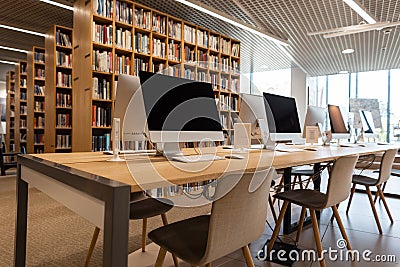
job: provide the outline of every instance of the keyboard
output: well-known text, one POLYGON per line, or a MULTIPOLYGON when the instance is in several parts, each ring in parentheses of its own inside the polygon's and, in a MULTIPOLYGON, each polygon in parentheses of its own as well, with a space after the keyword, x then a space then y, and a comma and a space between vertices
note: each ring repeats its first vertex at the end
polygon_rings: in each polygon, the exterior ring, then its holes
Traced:
POLYGON ((222 160, 225 158, 217 156, 213 154, 201 154, 203 155, 199 155, 177 156, 168 157, 171 159, 176 161, 188 163, 200 162, 209 161, 222 160))

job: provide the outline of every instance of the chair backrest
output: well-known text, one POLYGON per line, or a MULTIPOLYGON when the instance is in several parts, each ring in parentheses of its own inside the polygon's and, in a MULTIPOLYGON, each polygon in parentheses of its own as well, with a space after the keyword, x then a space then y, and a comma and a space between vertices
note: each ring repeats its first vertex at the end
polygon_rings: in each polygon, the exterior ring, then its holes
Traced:
POLYGON ((335 162, 331 170, 328 182, 328 186, 326 194, 328 198, 324 207, 330 207, 335 205, 347 199, 350 194, 353 172, 358 159, 358 155, 351 155, 338 158, 335 162))
POLYGON ((387 181, 391 175, 391 171, 394 160, 398 150, 396 149, 388 149, 384 154, 382 158, 380 166, 379 177, 377 183, 377 185, 379 185, 387 181))
POLYGON ((209 262, 231 253, 257 239, 263 234, 266 224, 268 200, 271 182, 277 175, 274 169, 270 168, 271 169, 259 171, 254 173, 234 174, 227 175, 218 180, 218 185, 216 189, 216 201, 213 202, 212 207, 209 229, 208 241, 205 254, 201 262, 204 263, 209 262), (225 193, 227 188, 230 191, 219 199, 218 196, 225 193))

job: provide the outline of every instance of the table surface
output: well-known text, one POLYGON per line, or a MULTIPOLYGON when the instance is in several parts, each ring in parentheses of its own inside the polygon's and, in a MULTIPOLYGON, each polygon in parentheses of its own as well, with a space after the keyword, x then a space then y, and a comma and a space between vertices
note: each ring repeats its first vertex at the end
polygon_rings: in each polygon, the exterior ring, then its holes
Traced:
MULTIPOLYGON (((390 148, 398 148, 398 146, 392 145, 386 145, 368 144, 364 146, 349 147, 329 146, 319 146, 317 151, 280 152, 276 151, 258 150, 253 150, 248 153, 243 153, 244 159, 228 159, 206 162, 184 163, 173 161, 169 161, 163 157, 159 157, 143 155, 127 155, 125 162, 111 162, 106 160, 113 156, 97 152, 58 153, 36 154, 30 155, 36 158, 63 165, 78 170, 127 184, 131 186, 131 191, 134 192, 160 187, 167 186, 166 181, 170 184, 182 184, 217 179, 224 174, 242 171, 252 172, 271 167, 279 169, 335 160, 338 157, 355 154, 363 155, 365 154, 380 153, 390 148)), ((218 156, 224 156, 231 153, 237 154, 228 149, 218 148, 216 152, 218 156)), ((280 145, 281 148, 302 148, 305 146, 280 145)), ((195 149, 185 149, 184 154, 196 154, 195 149)))

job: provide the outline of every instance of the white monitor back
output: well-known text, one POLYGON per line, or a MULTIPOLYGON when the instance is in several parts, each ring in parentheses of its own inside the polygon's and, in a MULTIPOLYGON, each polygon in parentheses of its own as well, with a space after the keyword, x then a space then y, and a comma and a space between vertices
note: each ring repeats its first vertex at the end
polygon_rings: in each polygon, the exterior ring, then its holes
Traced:
POLYGON ((364 137, 369 138, 376 138, 376 131, 373 119, 372 113, 369 111, 363 110, 359 110, 361 120, 362 124, 363 131, 364 137))
POLYGON ((306 126, 323 126, 326 118, 326 109, 324 108, 313 106, 308 106, 306 115, 305 120, 303 131, 302 138, 306 138, 305 133, 306 135, 306 126))

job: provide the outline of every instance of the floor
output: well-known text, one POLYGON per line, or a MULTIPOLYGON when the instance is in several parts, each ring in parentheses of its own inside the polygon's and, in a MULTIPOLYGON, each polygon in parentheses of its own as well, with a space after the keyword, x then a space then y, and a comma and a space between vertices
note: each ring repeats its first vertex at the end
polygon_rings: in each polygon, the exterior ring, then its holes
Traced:
MULTIPOLYGON (((326 258, 327 266, 400 266, 400 208, 400 199, 387 198, 388 204, 395 222, 391 224, 382 203, 378 201, 376 205, 383 231, 383 235, 379 235, 368 199, 366 194, 356 193, 348 217, 345 213, 347 202, 342 203, 339 208, 339 212, 353 249, 358 251, 362 254, 371 251, 370 258, 374 258, 376 255, 389 256, 393 255, 396 258, 394 263, 372 261, 368 262, 362 259, 358 262, 354 262, 343 260, 331 260, 326 258)), ((341 255, 345 258, 346 249, 338 249, 338 241, 342 238, 336 222, 331 223, 330 218, 332 214, 330 210, 326 210, 321 213, 319 229, 322 240, 323 249, 327 249, 338 250, 337 255, 341 255)), ((270 213, 268 217, 268 222, 271 228, 267 225, 266 229, 262 237, 251 243, 250 249, 256 266, 283 266, 278 264, 261 261, 256 258, 257 254, 271 235, 272 229, 275 225, 272 217, 270 213)), ((212 266, 229 267, 237 267, 246 266, 244 259, 240 250, 239 250, 212 263, 212 266)), ((310 249, 315 251, 316 247, 312 228, 308 226, 303 229, 298 248, 302 250, 306 250, 310 249)), ((297 262, 292 266, 319 266, 319 262, 305 261, 297 262)), ((293 244, 296 232, 288 236, 279 236, 285 242, 293 244)), ((16 184, 6 183, 2 183, 0 191, 12 189, 16 184)), ((292 207, 294 220, 299 217, 299 207, 292 207)), ((323 180, 322 187, 326 186, 326 180, 323 180)), ((278 203, 275 206, 276 211, 279 212, 278 203)), ((174 266, 167 262, 164 266, 174 266)), ((188 266, 184 262, 181 266, 188 266)), ((400 182, 400 178, 391 178, 396 179, 400 182)), ((142 266, 153 266, 145 264, 142 266)))

